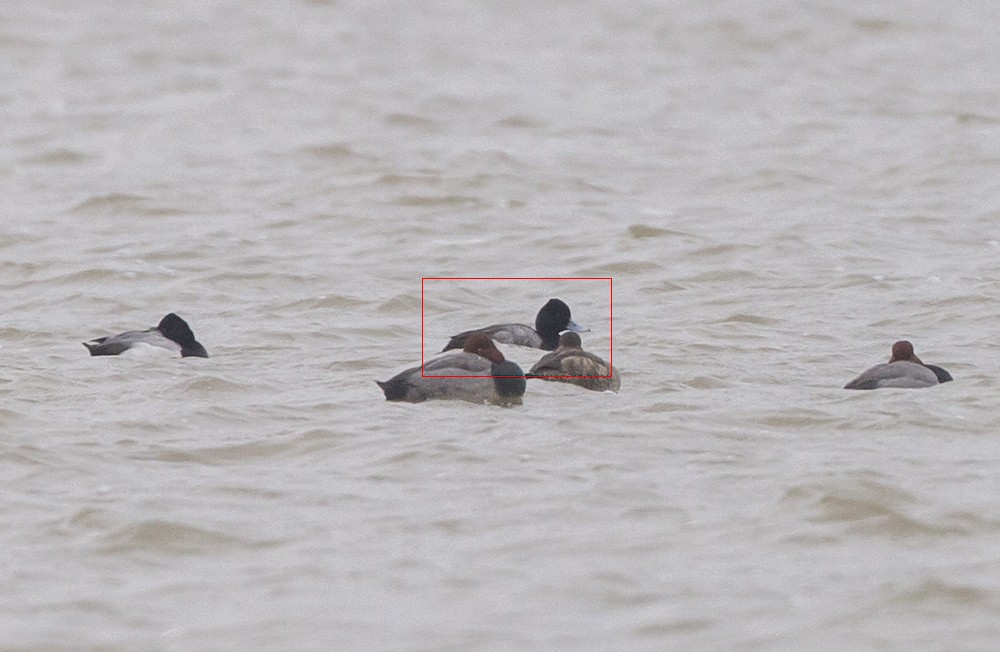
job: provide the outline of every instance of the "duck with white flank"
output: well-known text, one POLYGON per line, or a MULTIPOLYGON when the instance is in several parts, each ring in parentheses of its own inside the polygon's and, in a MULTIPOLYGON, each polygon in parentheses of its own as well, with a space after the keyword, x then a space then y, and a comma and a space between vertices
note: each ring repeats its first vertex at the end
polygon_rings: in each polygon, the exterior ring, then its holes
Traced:
POLYGON ((208 357, 207 351, 195 338, 193 332, 186 322, 174 313, 168 313, 155 328, 139 331, 128 331, 112 336, 98 338, 83 343, 92 356, 118 355, 136 346, 144 344, 178 352, 181 357, 208 357))

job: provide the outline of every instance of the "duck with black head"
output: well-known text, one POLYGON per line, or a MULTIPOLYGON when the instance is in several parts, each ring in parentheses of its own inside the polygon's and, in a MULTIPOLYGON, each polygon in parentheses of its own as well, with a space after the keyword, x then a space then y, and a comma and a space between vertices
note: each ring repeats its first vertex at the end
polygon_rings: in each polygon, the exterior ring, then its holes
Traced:
POLYGON ((453 336, 442 351, 464 348, 465 339, 476 333, 484 333, 497 342, 553 351, 558 345, 559 336, 562 331, 588 332, 588 329, 572 321, 570 307, 560 299, 552 298, 537 313, 534 328, 526 324, 515 323, 497 324, 463 332, 453 336))
POLYGON ((174 313, 168 313, 156 327, 139 331, 127 331, 113 336, 101 337, 83 343, 92 356, 101 356, 118 355, 137 346, 147 345, 165 349, 179 353, 181 357, 194 357, 209 358, 206 349, 196 340, 192 330, 184 320, 174 313))

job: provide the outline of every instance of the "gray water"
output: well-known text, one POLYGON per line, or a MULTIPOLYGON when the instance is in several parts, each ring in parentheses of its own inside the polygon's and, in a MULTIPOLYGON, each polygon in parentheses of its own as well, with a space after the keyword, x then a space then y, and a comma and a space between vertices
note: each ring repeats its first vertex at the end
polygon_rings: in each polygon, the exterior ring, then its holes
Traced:
MULTIPOLYGON (((0 9, 0 358, 0 460, 5 490, 0 506, 0 648, 23 650, 988 650, 1000 647, 1000 523, 996 320, 1000 263, 1000 6, 993 2, 458 2, 12 1, 0 9), (504 320, 525 321, 551 296, 561 296, 590 330, 583 342, 622 369, 621 394, 591 393, 561 383, 531 383, 521 408, 454 403, 387 404, 375 383, 421 360, 421 307, 427 356, 459 330, 504 320), (146 353, 91 359, 81 341, 154 324, 170 310, 187 319, 212 358, 183 360, 146 353), (957 380, 928 390, 843 391, 841 386, 904 338, 957 380), (614 322, 605 286, 572 281, 457 284, 420 301, 422 277, 613 277, 614 322)), ((503 346, 506 355, 527 368, 540 352, 503 346)))

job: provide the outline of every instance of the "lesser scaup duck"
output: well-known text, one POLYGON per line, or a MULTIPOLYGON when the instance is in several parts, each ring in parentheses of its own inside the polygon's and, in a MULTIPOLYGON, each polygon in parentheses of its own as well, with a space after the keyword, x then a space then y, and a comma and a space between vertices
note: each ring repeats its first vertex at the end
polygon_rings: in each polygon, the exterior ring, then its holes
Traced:
POLYGON ((587 328, 573 322, 570 309, 566 303, 558 299, 550 299, 537 313, 534 328, 524 324, 499 324, 463 332, 453 336, 442 351, 464 348, 465 339, 475 333, 484 333, 498 342, 529 347, 552 351, 557 347, 560 333, 566 330, 581 332, 588 332, 587 328))
POLYGON ((463 400, 478 403, 487 402, 502 405, 519 404, 525 391, 526 383, 523 370, 514 362, 506 360, 487 334, 477 333, 467 338, 462 352, 446 355, 423 364, 424 374, 419 366, 410 368, 385 381, 376 381, 388 401, 420 402, 431 399, 446 399, 463 400), (452 378, 446 376, 481 376, 452 378))
POLYGON ((596 355, 583 350, 580 336, 574 332, 566 332, 561 335, 557 349, 543 356, 531 369, 526 376, 533 378, 571 383, 590 390, 601 391, 619 391, 621 382, 619 372, 596 355))
POLYGON ((93 356, 118 355, 138 344, 146 344, 178 352, 183 357, 208 357, 206 349, 196 340, 192 331, 186 322, 174 313, 168 313, 155 328, 141 331, 129 331, 113 336, 97 338, 83 344, 93 356))
POLYGON ((925 365, 915 354, 913 346, 908 340, 894 342, 889 362, 872 366, 846 385, 844 389, 913 388, 927 387, 954 380, 947 371, 935 365, 925 365))

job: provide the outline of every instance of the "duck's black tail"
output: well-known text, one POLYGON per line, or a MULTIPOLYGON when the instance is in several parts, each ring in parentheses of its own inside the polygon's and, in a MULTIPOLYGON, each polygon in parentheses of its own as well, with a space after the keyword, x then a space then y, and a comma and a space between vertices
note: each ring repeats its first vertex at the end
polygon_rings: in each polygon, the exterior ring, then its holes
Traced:
POLYGON ((384 392, 386 400, 391 401, 404 399, 406 395, 408 387, 404 380, 396 377, 386 381, 375 381, 384 392))

